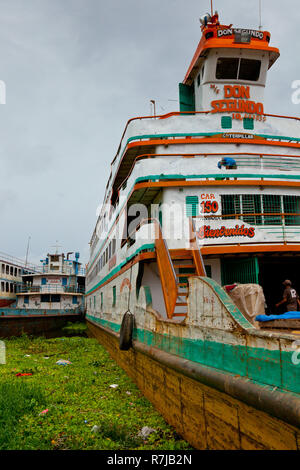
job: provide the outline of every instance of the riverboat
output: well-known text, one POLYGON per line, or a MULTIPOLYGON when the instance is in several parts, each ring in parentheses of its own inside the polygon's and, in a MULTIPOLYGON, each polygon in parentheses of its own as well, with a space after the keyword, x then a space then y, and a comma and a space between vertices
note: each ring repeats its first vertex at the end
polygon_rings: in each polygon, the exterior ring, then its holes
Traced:
POLYGON ((267 74, 279 57, 279 50, 271 45, 271 34, 267 31, 236 28, 231 25, 222 25, 216 12, 201 18, 202 37, 179 89, 180 110, 169 114, 133 118, 127 123, 116 155, 112 162, 103 205, 90 242, 90 258, 87 270, 86 317, 90 333, 103 344, 170 424, 197 449, 300 449, 300 363, 299 354, 300 314, 291 319, 280 318, 260 323, 256 316, 275 313, 275 304, 281 300, 284 280, 289 279, 300 292, 299 264, 300 254, 300 118, 268 114, 263 103, 267 74), (243 293, 234 299, 237 288, 243 293))

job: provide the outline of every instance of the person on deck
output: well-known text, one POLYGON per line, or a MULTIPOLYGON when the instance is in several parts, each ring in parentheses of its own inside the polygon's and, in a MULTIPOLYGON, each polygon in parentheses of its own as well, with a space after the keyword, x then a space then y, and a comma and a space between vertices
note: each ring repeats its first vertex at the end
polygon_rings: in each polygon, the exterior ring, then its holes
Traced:
POLYGON ((282 283, 285 287, 285 289, 283 293, 283 299, 278 303, 276 305, 277 309, 280 305, 286 304, 285 309, 286 312, 293 311, 297 311, 299 305, 300 308, 300 303, 299 296, 297 292, 293 287, 292 289, 292 284, 290 280, 286 280, 282 283))

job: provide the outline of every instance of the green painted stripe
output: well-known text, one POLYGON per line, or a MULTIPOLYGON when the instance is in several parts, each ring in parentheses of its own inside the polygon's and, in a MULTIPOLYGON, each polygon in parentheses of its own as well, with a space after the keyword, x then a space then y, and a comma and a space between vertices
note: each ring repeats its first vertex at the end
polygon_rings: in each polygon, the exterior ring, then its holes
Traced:
POLYGON ((201 175, 197 174, 187 175, 173 174, 165 175, 161 174, 153 175, 148 175, 140 177, 135 180, 135 184, 144 181, 155 181, 159 180, 162 181, 170 179, 170 180, 174 180, 181 179, 179 180, 198 179, 196 178, 202 179, 213 178, 217 180, 228 178, 241 178, 239 179, 248 178, 265 178, 269 179, 294 180, 300 180, 300 175, 286 175, 283 177, 282 175, 262 174, 241 174, 232 172, 231 173, 219 174, 203 174, 201 175))
POLYGON ((141 247, 132 254, 131 256, 127 257, 125 261, 120 264, 116 267, 98 283, 85 294, 85 296, 91 295, 89 294, 107 281, 117 273, 133 258, 142 251, 146 250, 151 251, 155 251, 155 244, 151 243, 153 244, 146 244, 141 247))
MULTIPOLYGON (((133 336, 134 339, 149 346, 155 347, 169 353, 200 364, 233 374, 246 377, 258 384, 273 387, 277 387, 282 391, 288 391, 299 394, 300 392, 300 364, 295 366, 292 362, 292 352, 288 352, 277 350, 271 350, 264 348, 257 348, 240 345, 232 345, 218 342, 211 340, 197 340, 153 332, 145 329, 135 328, 133 336)), ((87 314, 87 318, 100 326, 104 326, 118 333, 120 330, 120 324, 101 319, 91 315, 87 314)))
MULTIPOLYGON (((211 137, 220 134, 224 135, 231 134, 240 133, 235 131, 229 132, 225 132, 221 130, 219 131, 211 132, 189 133, 187 132, 183 133, 161 134, 148 134, 133 136, 127 139, 125 146, 126 149, 128 143, 138 140, 153 139, 163 139, 171 137, 184 137, 188 136, 199 137, 211 137)), ((300 138, 293 137, 281 136, 262 134, 256 134, 248 132, 242 134, 252 135, 256 137, 260 137, 266 139, 290 141, 300 142, 300 138)), ((239 140, 248 140, 242 138, 239 140)), ((255 143, 255 139, 254 140, 255 143)))

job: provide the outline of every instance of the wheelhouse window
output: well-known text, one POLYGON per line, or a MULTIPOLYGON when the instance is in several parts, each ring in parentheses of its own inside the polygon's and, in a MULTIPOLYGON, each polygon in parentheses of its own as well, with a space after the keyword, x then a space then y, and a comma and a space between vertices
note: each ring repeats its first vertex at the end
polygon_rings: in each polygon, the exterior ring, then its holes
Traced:
POLYGON ((239 63, 239 59, 237 58, 219 58, 217 62, 216 77, 218 79, 237 79, 238 73, 239 63))
POLYGON ((261 65, 261 61, 259 60, 247 59, 241 59, 240 64, 238 79, 240 80, 257 81, 258 81, 260 75, 261 65))
POLYGON ((239 80, 256 81, 259 79, 261 67, 261 62, 260 60, 240 58, 218 58, 216 70, 216 79, 221 80, 239 80))

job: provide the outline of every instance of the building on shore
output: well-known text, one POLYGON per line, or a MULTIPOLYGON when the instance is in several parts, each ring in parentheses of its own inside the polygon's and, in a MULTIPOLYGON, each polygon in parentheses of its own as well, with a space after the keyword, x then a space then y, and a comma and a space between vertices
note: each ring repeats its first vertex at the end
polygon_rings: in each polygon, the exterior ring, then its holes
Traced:
POLYGON ((22 283, 22 276, 24 275, 31 274, 35 272, 35 267, 31 264, 25 262, 21 260, 4 253, 0 253, 0 307, 8 307, 16 302, 16 294, 18 290, 22 283))

